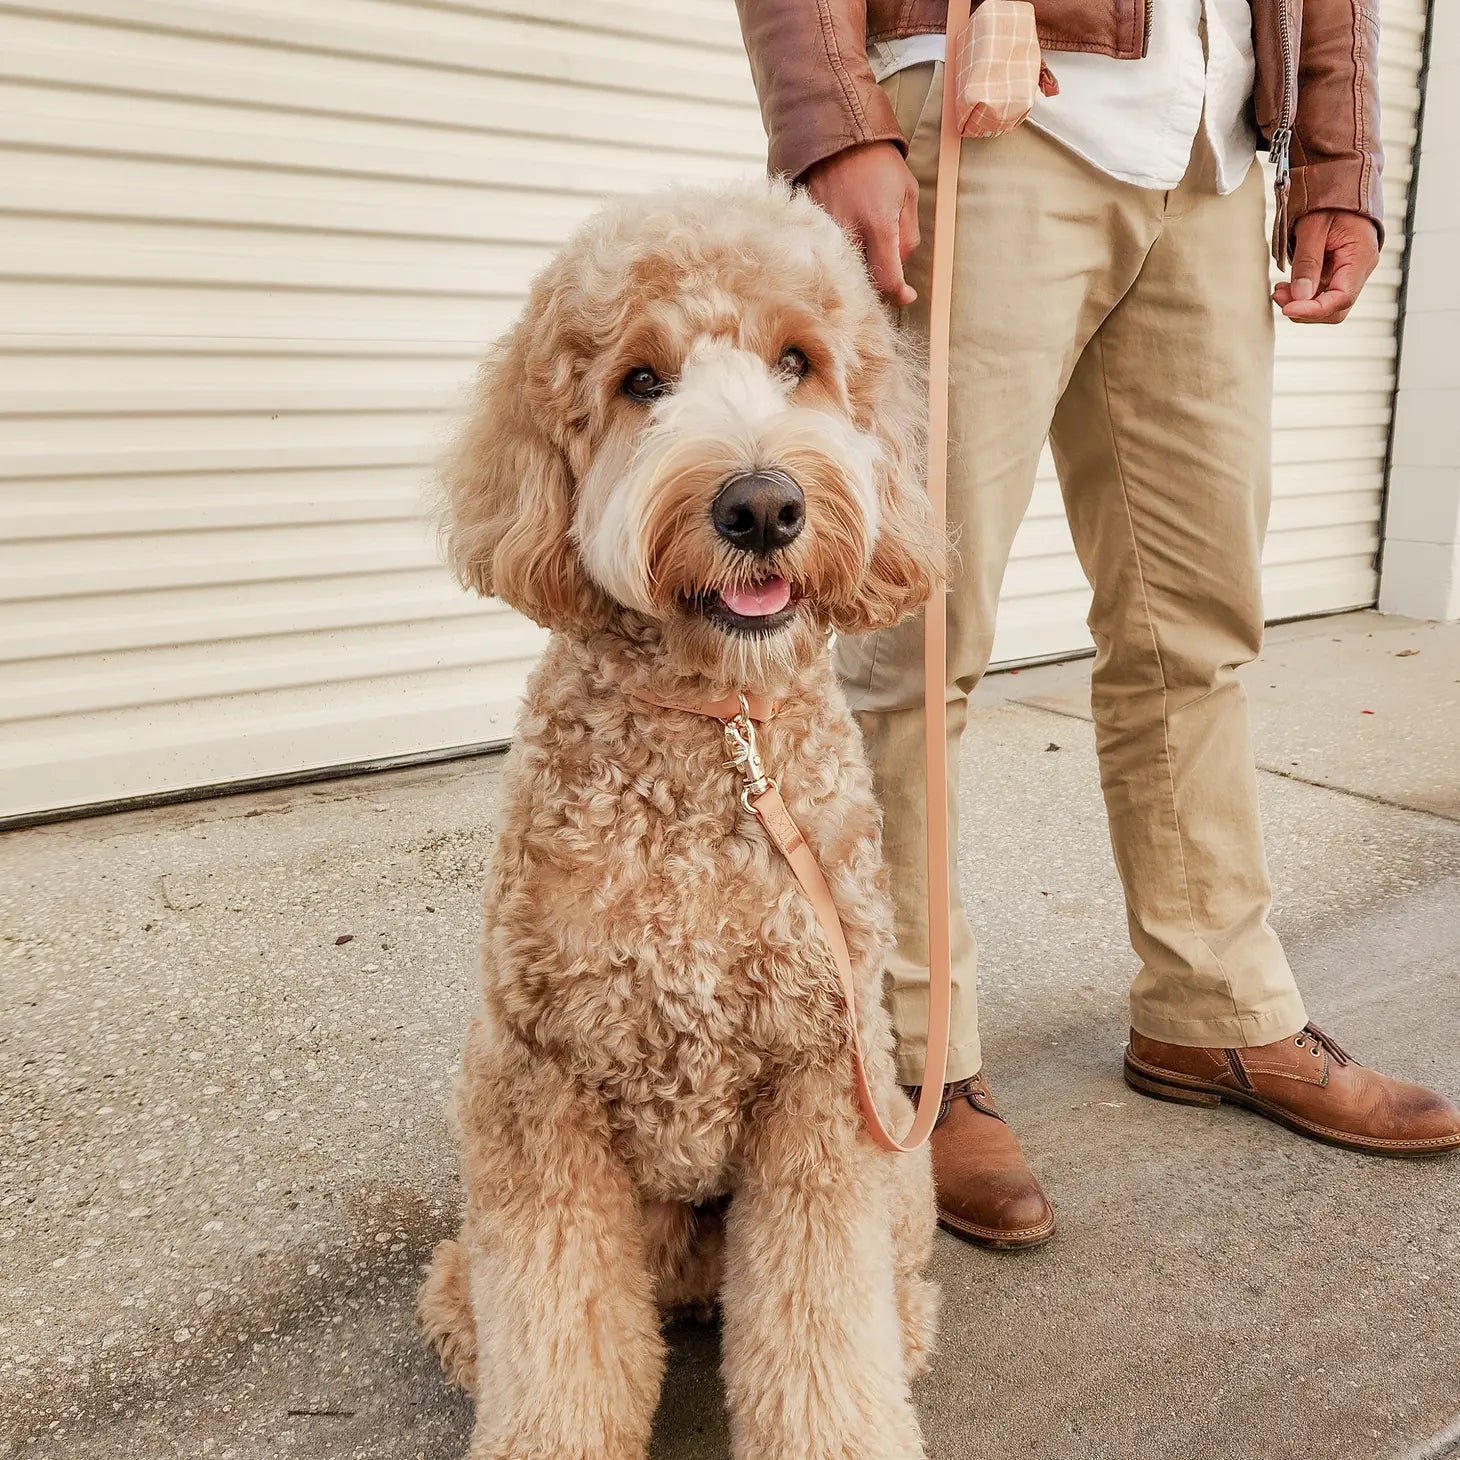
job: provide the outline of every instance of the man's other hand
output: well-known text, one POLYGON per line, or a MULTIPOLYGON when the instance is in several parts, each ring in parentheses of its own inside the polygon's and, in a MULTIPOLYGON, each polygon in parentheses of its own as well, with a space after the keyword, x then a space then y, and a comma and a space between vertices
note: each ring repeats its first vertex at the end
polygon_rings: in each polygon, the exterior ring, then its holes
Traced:
POLYGON ((1361 214, 1340 210, 1319 210, 1302 216, 1295 227, 1291 281, 1278 283, 1272 297, 1287 318, 1299 323, 1338 324, 1346 318, 1379 259, 1379 236, 1374 222, 1361 214))
POLYGON ((918 245, 918 184, 895 143, 883 141, 854 146, 817 163, 804 175, 809 196, 831 215, 862 251, 875 285, 895 306, 907 306, 918 297, 903 276, 903 264, 918 245))

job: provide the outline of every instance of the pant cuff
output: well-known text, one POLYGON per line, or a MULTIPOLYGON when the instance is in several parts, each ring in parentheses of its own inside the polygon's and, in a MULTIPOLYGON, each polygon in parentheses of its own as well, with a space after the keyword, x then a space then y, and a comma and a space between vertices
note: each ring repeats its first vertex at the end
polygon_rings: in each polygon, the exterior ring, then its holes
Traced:
POLYGON ((1181 1019, 1154 1015, 1134 1007, 1131 1011, 1131 1023, 1136 1032, 1155 1040, 1181 1046, 1215 1048, 1243 1048, 1276 1042, 1296 1034, 1306 1025, 1308 1016, 1301 996, 1296 991, 1257 1013, 1237 1014, 1201 1019, 1181 1019))
MULTIPOLYGON (((944 1079, 946 1084, 978 1074, 982 1064, 981 1043, 976 1039, 963 1044, 950 1046, 946 1072, 944 1079)), ((905 1086, 921 1085, 923 1079, 926 1050, 921 1040, 914 1044, 899 1043, 896 1062, 898 1083, 905 1086)))

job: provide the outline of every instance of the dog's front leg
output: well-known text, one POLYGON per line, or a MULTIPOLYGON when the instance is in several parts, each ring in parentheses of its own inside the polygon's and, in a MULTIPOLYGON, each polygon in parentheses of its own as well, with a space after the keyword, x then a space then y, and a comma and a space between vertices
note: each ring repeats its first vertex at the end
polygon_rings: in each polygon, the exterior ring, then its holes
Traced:
POLYGON ((644 1460, 663 1372, 664 1354, 639 1205, 628 1170, 613 1150, 601 1108, 593 1098, 569 1088, 561 1072, 538 1066, 533 1073, 475 1083, 461 1112, 466 1151, 467 1216, 463 1231, 477 1339, 477 1418, 469 1460, 644 1460))
POLYGON ((875 1148, 862 1131, 847 1067, 834 1071, 802 1071, 788 1077, 750 1138, 728 1219, 723 1293, 725 1378, 735 1460, 923 1460, 924 1451, 908 1388, 896 1295, 893 1244, 893 1157, 875 1148))

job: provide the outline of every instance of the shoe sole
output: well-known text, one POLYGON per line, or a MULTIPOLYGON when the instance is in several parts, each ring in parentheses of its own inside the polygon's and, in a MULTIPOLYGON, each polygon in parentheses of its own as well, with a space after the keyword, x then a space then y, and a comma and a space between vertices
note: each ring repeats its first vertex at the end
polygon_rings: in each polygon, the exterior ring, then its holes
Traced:
POLYGON ((966 1242, 992 1250, 1003 1251, 1027 1250, 1041 1246, 1048 1242, 1056 1232, 1057 1222, 1052 1210, 1047 1221, 1037 1227, 1004 1232, 963 1223, 940 1210, 938 1214, 938 1225, 944 1230, 966 1242))
POLYGON ((1314 1141, 1366 1154, 1410 1159, 1441 1155, 1460 1149, 1460 1136, 1422 1141, 1389 1141, 1360 1137, 1313 1124, 1254 1094, 1172 1074, 1157 1075, 1133 1064, 1128 1052, 1124 1061, 1124 1079, 1130 1088, 1146 1096, 1167 1102, 1202 1107, 1217 1107, 1225 1101, 1238 1104, 1314 1141))

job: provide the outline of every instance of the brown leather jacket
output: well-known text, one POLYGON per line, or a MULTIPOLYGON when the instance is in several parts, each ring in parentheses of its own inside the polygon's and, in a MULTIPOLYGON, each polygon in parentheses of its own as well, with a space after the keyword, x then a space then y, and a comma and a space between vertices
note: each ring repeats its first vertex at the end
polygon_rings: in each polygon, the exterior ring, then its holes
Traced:
MULTIPOLYGON (((1367 214, 1382 228, 1376 0, 1252 0, 1256 60, 1255 117, 1279 171, 1279 198, 1285 205, 1275 246, 1283 252, 1291 225, 1307 212, 1326 207, 1367 214), (1283 186, 1290 158, 1290 188, 1283 186)), ((867 43, 946 29, 946 0, 736 0, 768 138, 770 170, 798 179, 818 161, 857 144, 886 139, 906 148, 889 102, 873 78, 866 56, 867 43)), ((1035 0, 1040 37, 1047 51, 1087 51, 1128 59, 1144 55, 1151 0, 1035 0)))

